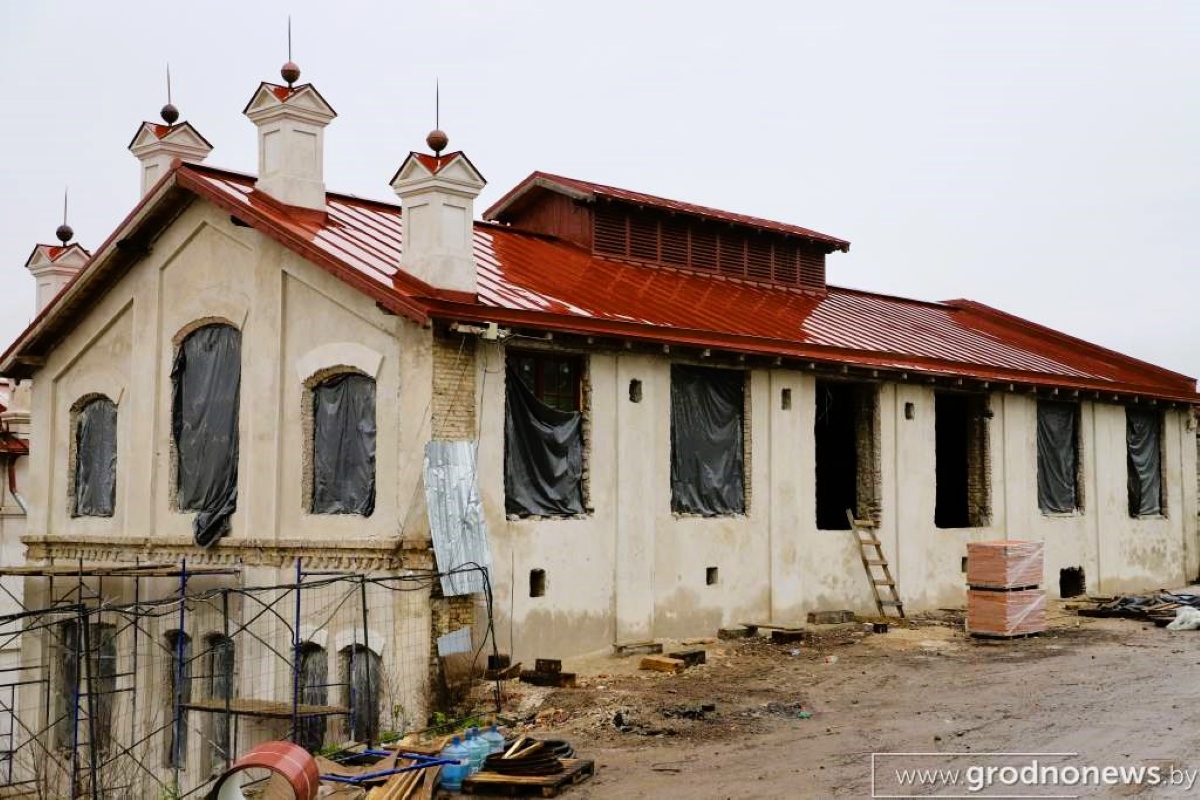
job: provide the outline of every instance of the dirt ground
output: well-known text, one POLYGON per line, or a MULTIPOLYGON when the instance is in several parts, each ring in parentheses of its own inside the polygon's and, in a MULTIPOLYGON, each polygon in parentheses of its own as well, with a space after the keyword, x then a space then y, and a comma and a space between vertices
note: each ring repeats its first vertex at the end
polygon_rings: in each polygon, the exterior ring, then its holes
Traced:
MULTIPOLYGON (((963 634, 961 611, 926 615, 906 627, 879 634, 843 630, 826 633, 813 643, 777 645, 764 638, 703 642, 708 662, 677 675, 637 670, 640 657, 599 656, 565 662, 563 669, 579 673, 579 688, 554 690, 510 683, 506 715, 527 720, 516 729, 541 737, 569 739, 580 757, 596 760, 596 777, 562 794, 569 798, 726 798, 869 797, 872 793, 872 753, 954 753, 950 765, 989 764, 983 753, 1078 753, 1074 764, 1200 769, 1200 632, 1171 632, 1137 620, 1081 618, 1058 602, 1051 604, 1047 634, 1012 641, 976 640, 963 634)), ((1191 788, 1136 785, 1031 790, 992 786, 983 791, 883 788, 879 779, 876 791, 937 796, 1109 796, 1174 797, 1200 793, 1200 781, 1191 788)))

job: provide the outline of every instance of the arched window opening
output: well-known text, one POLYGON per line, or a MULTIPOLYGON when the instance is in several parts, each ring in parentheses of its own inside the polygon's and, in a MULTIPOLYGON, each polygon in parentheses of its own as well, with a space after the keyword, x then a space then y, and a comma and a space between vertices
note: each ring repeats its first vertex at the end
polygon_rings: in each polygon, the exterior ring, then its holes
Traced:
POLYGON ((167 651, 169 671, 166 677, 165 718, 171 721, 166 728, 167 739, 165 748, 166 766, 179 769, 186 768, 188 740, 188 712, 186 706, 191 700, 192 656, 191 638, 183 631, 173 630, 165 635, 165 647, 167 651))
POLYGON ((114 514, 115 500, 117 449, 117 409, 115 403, 107 397, 96 397, 83 404, 78 410, 75 421, 75 449, 73 503, 73 516, 91 516, 110 517, 114 514))
POLYGON ((317 514, 354 514, 369 516, 373 513, 375 504, 376 386, 374 379, 357 373, 341 373, 322 381, 312 388, 313 431, 312 450, 312 487, 311 512, 317 514))
POLYGON ((210 324, 193 331, 181 343, 172 369, 173 401, 172 429, 176 451, 176 497, 178 510, 198 512, 193 524, 196 543, 207 548, 229 532, 231 515, 236 511, 239 444, 240 348, 241 332, 227 324, 210 324))
MULTIPOLYGON (((301 645, 299 656, 300 704, 323 706, 328 704, 328 662, 326 650, 313 642, 306 642, 301 645)), ((301 715, 298 719, 298 724, 294 739, 295 743, 313 753, 323 748, 326 732, 326 717, 322 715, 301 715)))
POLYGON ((352 741, 374 744, 379 737, 379 688, 381 684, 382 661, 379 655, 360 643, 342 649, 342 677, 346 692, 346 706, 350 708, 349 737, 352 741))
MULTIPOLYGON (((234 695, 235 655, 234 642, 224 634, 210 634, 206 639, 204 687, 206 698, 220 704, 232 699, 234 695)), ((223 769, 227 766, 234 755, 231 751, 233 715, 220 709, 208 715, 206 739, 210 743, 209 762, 213 770, 223 769)))

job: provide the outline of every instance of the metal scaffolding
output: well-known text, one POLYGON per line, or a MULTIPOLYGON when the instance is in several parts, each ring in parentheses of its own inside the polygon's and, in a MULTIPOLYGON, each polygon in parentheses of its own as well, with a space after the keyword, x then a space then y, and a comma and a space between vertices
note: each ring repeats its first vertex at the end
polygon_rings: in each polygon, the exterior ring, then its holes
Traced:
MULTIPOLYGON (((0 647, 20 641, 22 665, 0 672, 0 784, 41 797, 191 796, 200 792, 245 749, 270 738, 295 741, 315 750, 355 739, 374 746, 382 736, 425 727, 435 632, 431 628, 430 604, 438 601, 441 574, 426 570, 389 575, 305 571, 297 558, 294 580, 267 586, 245 587, 242 568, 152 564, 126 566, 66 565, 0 568, 0 575, 24 575, 48 602, 0 617, 0 647)), ((487 570, 473 566, 457 571, 480 571, 487 590, 476 610, 475 660, 488 643, 495 650, 487 570)))

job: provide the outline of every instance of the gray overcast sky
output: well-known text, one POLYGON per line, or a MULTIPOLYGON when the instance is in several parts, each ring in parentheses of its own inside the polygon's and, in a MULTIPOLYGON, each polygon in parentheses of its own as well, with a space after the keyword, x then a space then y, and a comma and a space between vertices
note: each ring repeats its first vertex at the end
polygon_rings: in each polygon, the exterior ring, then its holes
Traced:
POLYGON ((329 189, 394 200, 387 183, 407 151, 420 148, 433 122, 434 78, 441 80, 442 125, 490 181, 477 214, 532 170, 539 169, 802 225, 852 240, 851 252, 830 256, 831 283, 925 299, 971 298, 1187 374, 1200 374, 1197 259, 1200 212, 1200 107, 1200 2, 647 2, 307 2, 100 3, 0 1, 0 178, 0 341, 11 342, 33 316, 33 280, 22 267, 35 242, 54 242, 64 186, 71 186, 71 223, 84 246, 98 246, 138 200, 138 170, 126 147, 142 119, 154 120, 165 99, 164 63, 171 62, 176 106, 216 146, 208 164, 253 172, 256 131, 240 113, 260 80, 275 80, 286 55, 286 16, 293 15, 294 59, 340 115, 326 132, 326 179, 329 189))

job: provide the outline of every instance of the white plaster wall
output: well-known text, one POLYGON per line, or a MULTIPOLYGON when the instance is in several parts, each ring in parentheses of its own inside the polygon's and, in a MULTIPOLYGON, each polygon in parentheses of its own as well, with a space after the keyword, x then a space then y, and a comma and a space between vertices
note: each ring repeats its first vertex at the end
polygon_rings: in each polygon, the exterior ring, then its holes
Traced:
MULTIPOLYGON (((481 483, 496 556, 497 618, 516 658, 553 657, 663 636, 711 635, 718 626, 744 622, 802 623, 808 610, 837 608, 876 613, 854 538, 847 532, 815 529, 814 380, 812 373, 784 370, 752 370, 748 515, 714 519, 680 517, 670 512, 669 461, 669 357, 610 353, 591 356, 591 513, 583 519, 507 521, 503 516, 503 374, 492 380, 482 397, 481 483), (528 570, 546 568, 549 586, 546 598, 528 598, 528 570), (643 381, 642 403, 630 403, 627 383, 634 377, 643 381), (718 584, 705 585, 705 567, 719 567, 718 584), (782 389, 792 389, 791 409, 781 408, 782 389)), ((1036 502, 1036 396, 1005 392, 990 393, 991 519, 986 527, 942 530, 935 526, 934 385, 884 383, 879 386, 882 518, 878 531, 908 611, 965 605, 963 562, 968 542, 1004 538, 1043 540, 1046 544, 1045 590, 1057 596, 1059 569, 1082 565, 1091 592, 1111 593, 1181 585, 1197 571, 1195 434, 1185 426, 1190 412, 1166 410, 1163 441, 1166 518, 1133 520, 1126 514, 1125 407, 1086 400, 1080 405, 1084 508, 1079 514, 1043 516, 1036 502)), ((500 358, 494 347, 489 356, 493 369, 500 358)))
POLYGON ((33 389, 33 435, 40 445, 31 456, 29 533, 190 539, 193 514, 173 509, 170 372, 178 343, 186 333, 207 321, 226 321, 242 330, 242 379, 238 507, 229 541, 346 541, 427 536, 420 485, 422 447, 428 435, 429 381, 429 331, 381 312, 369 298, 252 230, 231 225, 227 215, 203 203, 195 203, 155 242, 151 252, 97 302, 95 309, 54 350, 33 389), (373 516, 309 515, 302 492, 306 448, 302 422, 305 381, 315 369, 372 366, 377 383, 377 502, 373 516), (71 517, 68 493, 71 439, 70 408, 80 397, 93 392, 106 394, 118 403, 118 466, 116 510, 112 518, 71 517))
MULTIPOLYGON (((622 357, 600 356, 588 360, 592 423, 589 462, 591 474, 588 503, 596 511, 578 519, 508 521, 504 512, 503 460, 504 392, 503 350, 496 345, 485 345, 479 350, 477 387, 481 401, 481 442, 479 452, 480 491, 491 536, 494 573, 492 577, 499 647, 516 655, 537 653, 541 657, 609 646, 616 636, 614 603, 620 595, 614 589, 616 576, 626 568, 645 570, 652 555, 648 549, 631 554, 622 548, 619 530, 626 514, 617 490, 618 463, 624 464, 635 456, 627 452, 626 430, 618 427, 621 386, 620 377, 629 373, 622 357), (529 576, 532 569, 546 570, 546 591, 542 597, 530 597, 529 576)), ((627 612, 633 626, 641 624, 650 607, 649 586, 637 580, 624 599, 637 606, 638 612, 627 612)), ((645 548, 647 537, 643 534, 635 546, 645 548)))

